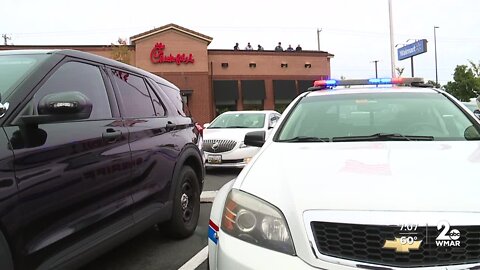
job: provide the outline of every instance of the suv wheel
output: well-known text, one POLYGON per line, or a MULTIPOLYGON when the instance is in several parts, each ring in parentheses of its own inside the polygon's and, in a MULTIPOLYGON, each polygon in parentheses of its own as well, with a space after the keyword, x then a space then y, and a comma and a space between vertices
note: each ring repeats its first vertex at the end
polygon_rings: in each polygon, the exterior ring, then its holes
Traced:
POLYGON ((176 183, 173 205, 172 219, 165 224, 169 236, 176 238, 185 238, 193 234, 198 222, 200 207, 200 189, 197 175, 192 168, 188 166, 184 166, 180 172, 178 181, 176 183))

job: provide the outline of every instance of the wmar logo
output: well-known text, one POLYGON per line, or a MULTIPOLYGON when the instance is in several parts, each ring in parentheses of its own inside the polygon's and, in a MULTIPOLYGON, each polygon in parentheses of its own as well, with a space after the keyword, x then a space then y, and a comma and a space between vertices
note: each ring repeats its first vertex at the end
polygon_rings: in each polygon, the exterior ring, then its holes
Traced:
POLYGON ((460 245, 460 240, 458 240, 460 237, 460 231, 456 229, 450 229, 450 224, 446 221, 440 221, 437 225, 437 230, 441 232, 440 233, 438 237, 436 239, 436 243, 437 247, 459 247, 460 245))

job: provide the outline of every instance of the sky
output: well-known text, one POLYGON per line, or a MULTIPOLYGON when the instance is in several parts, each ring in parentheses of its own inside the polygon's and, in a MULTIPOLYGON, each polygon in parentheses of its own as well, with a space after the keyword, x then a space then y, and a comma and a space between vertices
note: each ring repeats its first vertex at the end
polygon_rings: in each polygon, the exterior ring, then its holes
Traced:
MULTIPOLYGON (((255 48, 259 43, 267 50, 273 50, 279 41, 285 48, 290 44, 294 47, 300 44, 304 50, 317 50, 320 42, 320 49, 335 55, 331 62, 331 78, 347 77, 351 79, 375 77, 375 65, 373 61, 378 60, 378 77, 391 77, 391 69, 388 0, 281 0, 273 1, 185 0, 167 1, 139 0, 135 1, 113 0, 89 0, 77 1, 55 0, 2 0, 2 15, 0 19, 0 34, 9 36, 8 44, 21 45, 104 45, 114 43, 120 38, 126 38, 171 23, 202 33, 214 39, 208 49, 232 49, 237 41, 243 49, 249 41, 255 48), (317 37, 317 30, 321 30, 319 43, 317 37)), ((438 79, 442 85, 453 79, 453 73, 456 65, 469 65, 469 60, 480 64, 480 0, 392 0, 394 44, 400 47, 419 39, 428 39, 427 52, 414 57, 414 76, 435 81, 435 58, 434 25, 439 27, 436 31, 438 79)), ((395 66, 405 68, 403 76, 411 76, 410 59, 398 61, 395 48, 395 66)))

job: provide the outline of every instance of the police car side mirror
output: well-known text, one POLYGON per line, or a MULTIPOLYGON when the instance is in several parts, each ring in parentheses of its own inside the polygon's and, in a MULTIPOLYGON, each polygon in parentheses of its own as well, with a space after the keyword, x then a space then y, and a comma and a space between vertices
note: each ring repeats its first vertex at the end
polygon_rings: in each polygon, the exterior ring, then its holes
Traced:
POLYGON ((262 147, 265 142, 265 138, 266 132, 262 130, 263 131, 255 131, 249 132, 245 135, 244 140, 244 144, 248 146, 251 146, 262 147))

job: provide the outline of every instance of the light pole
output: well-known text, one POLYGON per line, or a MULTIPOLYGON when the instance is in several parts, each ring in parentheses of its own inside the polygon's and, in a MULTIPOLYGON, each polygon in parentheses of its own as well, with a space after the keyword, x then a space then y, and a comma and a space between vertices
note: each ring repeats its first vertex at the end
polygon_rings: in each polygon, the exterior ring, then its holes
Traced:
POLYGON ((435 67, 436 83, 436 87, 438 84, 438 76, 437 59, 437 54, 436 37, 436 29, 440 27, 436 26, 434 26, 434 40, 435 56, 435 67))
POLYGON ((317 39, 318 47, 318 51, 320 51, 320 33, 322 30, 323 29, 318 29, 317 27, 317 39))
POLYGON ((391 71, 392 77, 396 77, 395 72, 395 61, 394 42, 394 34, 393 21, 392 8, 392 4, 391 0, 388 1, 389 13, 389 18, 390 38, 390 43, 391 63, 391 71))

